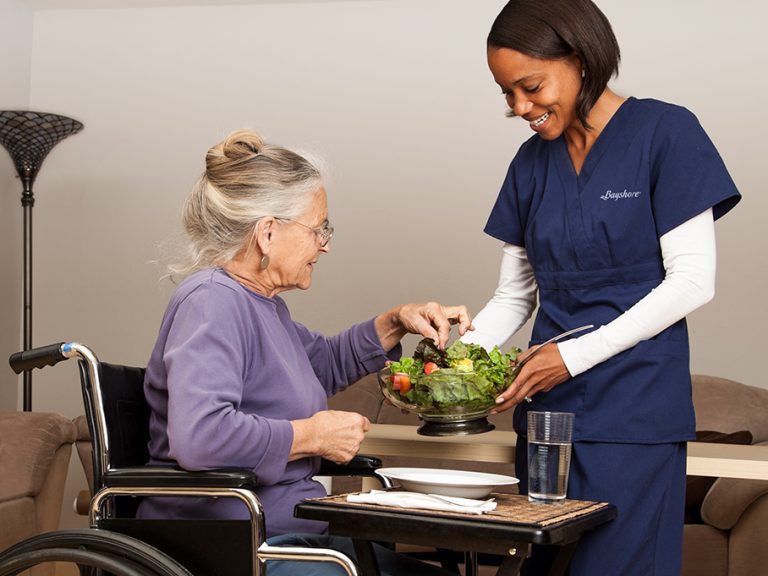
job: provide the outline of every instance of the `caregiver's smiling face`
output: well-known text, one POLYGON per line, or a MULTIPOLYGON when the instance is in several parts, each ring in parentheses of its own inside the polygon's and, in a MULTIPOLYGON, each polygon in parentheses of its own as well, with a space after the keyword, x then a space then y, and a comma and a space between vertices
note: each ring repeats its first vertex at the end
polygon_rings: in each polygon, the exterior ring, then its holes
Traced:
POLYGON ((576 112, 576 102, 582 83, 580 60, 574 55, 561 59, 548 60, 535 58, 508 48, 501 48, 490 46, 487 54, 488 64, 496 82, 500 87, 510 109, 516 115, 526 120, 532 129, 545 139, 550 140, 557 139, 566 129, 582 127, 576 112))

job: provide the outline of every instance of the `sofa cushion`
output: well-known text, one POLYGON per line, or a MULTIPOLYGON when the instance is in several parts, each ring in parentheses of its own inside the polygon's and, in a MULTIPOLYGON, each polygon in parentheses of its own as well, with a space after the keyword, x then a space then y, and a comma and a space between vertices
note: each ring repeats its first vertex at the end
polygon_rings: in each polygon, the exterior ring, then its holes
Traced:
POLYGON ((742 515, 758 501, 768 495, 768 481, 760 480, 733 478, 718 478, 708 492, 701 507, 701 514, 705 523, 722 530, 730 530, 738 524, 742 515))
POLYGON ((684 531, 683 564, 681 576, 728 576, 728 534, 707 525, 695 524, 697 525, 686 525, 684 531))
POLYGON ((0 460, 3 470, 3 480, 0 484, 0 502, 23 496, 36 496, 43 488, 56 453, 60 446, 73 443, 75 439, 75 429, 72 421, 58 414, 39 412, 2 412, 0 416, 0 460))
POLYGON ((18 542, 34 535, 38 532, 35 523, 35 507, 34 498, 28 496, 4 502, 0 502, 0 552, 12 545, 18 542))
MULTIPOLYGON (((687 476, 686 486, 685 524, 698 524, 703 523, 701 512, 702 503, 713 484, 717 481, 717 477, 697 476, 687 476)), ((748 445, 752 443, 752 434, 748 431, 743 430, 738 432, 728 433, 713 431, 696 431, 696 442, 702 442, 748 445)))
POLYGON ((768 420, 765 416, 768 412, 768 389, 751 386, 723 378, 704 375, 693 375, 693 396, 698 430, 715 430, 728 433, 749 429, 755 443, 768 441, 768 420))
POLYGON ((357 412, 365 416, 372 422, 376 422, 379 415, 380 408, 383 401, 383 397, 379 389, 376 374, 369 374, 356 382, 343 391, 329 398, 329 408, 336 410, 350 411, 357 412))
POLYGON ((80 415, 73 420, 76 430, 77 435, 75 444, 79 460, 89 488, 90 493, 94 493, 93 464, 92 443, 87 421, 85 415, 80 415))

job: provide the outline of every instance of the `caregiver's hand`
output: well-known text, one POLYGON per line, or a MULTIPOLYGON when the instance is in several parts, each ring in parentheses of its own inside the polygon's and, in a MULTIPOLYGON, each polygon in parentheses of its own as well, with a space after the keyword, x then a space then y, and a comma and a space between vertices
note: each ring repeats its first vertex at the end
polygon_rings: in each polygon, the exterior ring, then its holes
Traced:
MULTIPOLYGON (((547 345, 533 358, 523 366, 520 372, 508 389, 496 398, 497 405, 490 413, 497 413, 508 410, 538 392, 546 392, 569 379, 570 375, 563 361, 556 343, 552 343, 547 345)), ((538 347, 533 347, 519 357, 517 361, 523 361, 527 355, 533 352, 538 347)))

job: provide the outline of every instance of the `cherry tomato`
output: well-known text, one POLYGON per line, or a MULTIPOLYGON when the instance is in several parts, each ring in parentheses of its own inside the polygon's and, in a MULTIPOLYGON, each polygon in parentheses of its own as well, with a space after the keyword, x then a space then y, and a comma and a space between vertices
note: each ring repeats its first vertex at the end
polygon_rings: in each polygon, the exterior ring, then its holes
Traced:
POLYGON ((435 371, 439 370, 439 368, 437 364, 433 362, 428 362, 424 365, 423 372, 428 375, 435 371))
POLYGON ((400 394, 406 394, 411 388, 411 383, 409 375, 407 373, 397 372, 392 377, 392 389, 400 392, 400 394))

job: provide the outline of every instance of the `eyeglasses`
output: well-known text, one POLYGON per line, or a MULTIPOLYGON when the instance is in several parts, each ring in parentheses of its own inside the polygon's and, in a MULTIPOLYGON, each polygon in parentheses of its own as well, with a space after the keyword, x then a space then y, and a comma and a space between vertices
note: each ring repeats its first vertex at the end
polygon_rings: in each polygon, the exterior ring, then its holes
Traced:
POLYGON ((327 220, 319 227, 313 228, 297 220, 286 218, 277 218, 280 220, 297 224, 311 231, 319 238, 321 247, 325 247, 330 241, 334 233, 334 229, 327 220))

